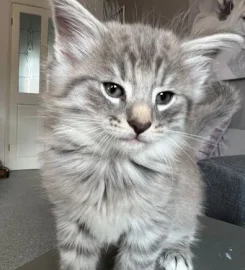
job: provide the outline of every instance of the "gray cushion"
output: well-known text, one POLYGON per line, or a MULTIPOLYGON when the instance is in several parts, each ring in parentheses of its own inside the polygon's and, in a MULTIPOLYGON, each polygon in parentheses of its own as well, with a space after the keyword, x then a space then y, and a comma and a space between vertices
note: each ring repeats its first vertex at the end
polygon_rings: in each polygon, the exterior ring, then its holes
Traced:
POLYGON ((245 225, 245 156, 231 156, 227 157, 222 157, 199 161, 199 165, 203 174, 203 178, 206 183, 206 214, 210 217, 238 225, 245 225))

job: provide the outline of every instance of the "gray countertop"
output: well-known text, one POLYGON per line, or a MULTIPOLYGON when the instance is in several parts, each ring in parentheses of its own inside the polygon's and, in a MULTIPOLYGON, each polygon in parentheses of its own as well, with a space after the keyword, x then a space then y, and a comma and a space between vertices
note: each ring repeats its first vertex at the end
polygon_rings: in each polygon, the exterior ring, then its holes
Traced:
MULTIPOLYGON (((207 218, 202 219, 203 228, 200 233, 200 240, 197 246, 193 249, 195 254, 194 269, 197 270, 245 270, 245 229, 240 227, 207 218)), ((58 270, 58 254, 57 250, 52 250, 36 259, 17 269, 18 270, 58 270)), ((99 270, 109 270, 112 263, 108 258, 100 264, 99 270)))

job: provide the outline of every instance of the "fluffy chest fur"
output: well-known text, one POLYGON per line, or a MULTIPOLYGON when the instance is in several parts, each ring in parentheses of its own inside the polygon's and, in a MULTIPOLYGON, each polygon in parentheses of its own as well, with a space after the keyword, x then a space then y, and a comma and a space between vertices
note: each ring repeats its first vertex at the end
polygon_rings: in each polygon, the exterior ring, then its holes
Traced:
POLYGON ((157 223, 161 223, 161 230, 166 234, 175 222, 182 223, 187 226, 185 218, 177 215, 185 208, 190 207, 190 215, 194 215, 200 208, 201 194, 201 187, 198 174, 188 172, 180 166, 173 172, 168 165, 156 160, 151 163, 149 159, 146 163, 138 160, 120 159, 110 159, 104 158, 94 155, 84 155, 79 152, 61 152, 54 148, 47 152, 45 156, 47 167, 45 171, 47 174, 43 177, 50 180, 44 182, 48 188, 50 195, 58 210, 62 207, 62 214, 72 221, 79 220, 80 223, 86 223, 94 235, 104 243, 116 242, 124 233, 130 230, 140 231, 141 228, 153 226, 157 223), (193 198, 197 206, 193 206, 193 198), (185 183, 188 176, 189 184, 185 183))

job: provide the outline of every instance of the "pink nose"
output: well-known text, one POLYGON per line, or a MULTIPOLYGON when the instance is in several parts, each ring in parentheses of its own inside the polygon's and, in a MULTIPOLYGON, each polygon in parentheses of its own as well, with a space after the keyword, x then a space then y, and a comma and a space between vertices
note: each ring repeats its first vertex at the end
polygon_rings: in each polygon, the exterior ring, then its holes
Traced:
POLYGON ((151 122, 143 123, 139 122, 136 120, 128 120, 128 124, 132 127, 137 135, 138 135, 144 132, 149 128, 150 128, 151 124, 151 122))

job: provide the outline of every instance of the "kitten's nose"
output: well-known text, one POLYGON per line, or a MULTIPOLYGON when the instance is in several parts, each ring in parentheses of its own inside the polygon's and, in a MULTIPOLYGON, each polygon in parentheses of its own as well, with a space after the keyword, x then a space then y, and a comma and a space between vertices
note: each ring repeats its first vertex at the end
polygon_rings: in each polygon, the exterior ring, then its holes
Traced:
POLYGON ((138 135, 144 132, 149 128, 150 128, 151 124, 150 122, 144 123, 140 122, 136 120, 128 120, 128 124, 132 127, 137 135, 138 135))

